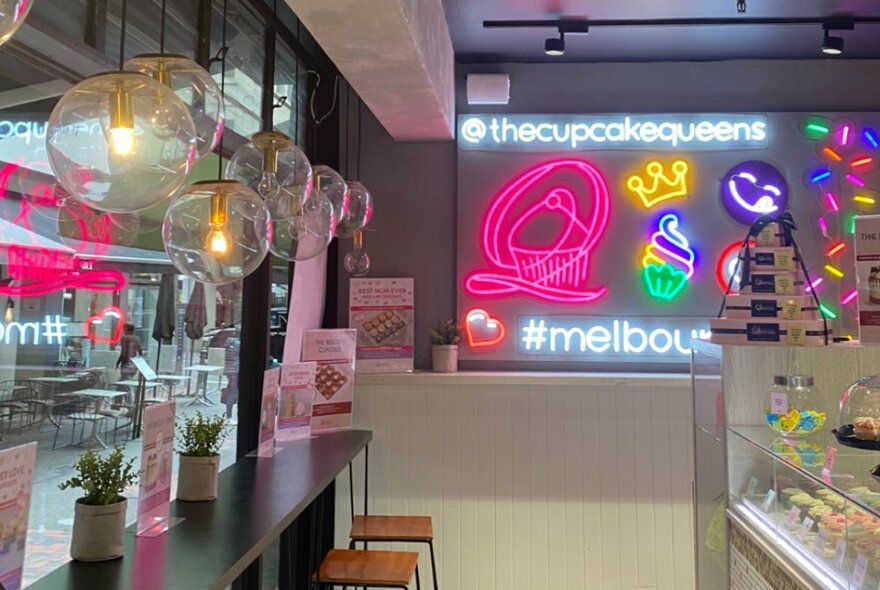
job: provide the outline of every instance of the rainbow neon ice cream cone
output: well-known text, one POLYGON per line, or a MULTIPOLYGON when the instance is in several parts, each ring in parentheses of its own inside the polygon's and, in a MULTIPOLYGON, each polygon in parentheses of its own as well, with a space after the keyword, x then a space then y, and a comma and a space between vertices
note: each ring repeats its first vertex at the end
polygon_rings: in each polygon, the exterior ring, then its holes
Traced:
POLYGON ((649 295, 657 299, 670 300, 678 296, 683 290, 694 273, 695 267, 695 253, 691 248, 687 239, 678 229, 680 221, 677 215, 671 213, 663 216, 658 223, 658 230, 653 233, 650 244, 646 246, 641 261, 643 268, 643 278, 649 295))

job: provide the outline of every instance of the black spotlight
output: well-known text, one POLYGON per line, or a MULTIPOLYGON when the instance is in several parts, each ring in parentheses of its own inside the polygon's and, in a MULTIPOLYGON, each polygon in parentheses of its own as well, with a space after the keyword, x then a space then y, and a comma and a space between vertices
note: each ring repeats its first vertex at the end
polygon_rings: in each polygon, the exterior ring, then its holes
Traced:
POLYGON ((560 33, 560 38, 549 38, 545 40, 545 54, 549 56, 562 56, 565 52, 565 46, 564 33, 560 33))
POLYGON ((826 30, 824 36, 822 47, 822 52, 828 55, 840 55, 843 53, 844 45, 844 38, 830 35, 828 30, 826 30))

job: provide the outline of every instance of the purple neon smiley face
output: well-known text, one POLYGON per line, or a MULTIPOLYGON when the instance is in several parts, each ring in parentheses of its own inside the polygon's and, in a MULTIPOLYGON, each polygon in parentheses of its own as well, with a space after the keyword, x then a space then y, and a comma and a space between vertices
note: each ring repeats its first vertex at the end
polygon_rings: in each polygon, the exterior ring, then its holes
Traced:
POLYGON ((763 215, 778 215, 787 209, 789 196, 787 183, 783 174, 775 167, 764 161, 750 160, 738 164, 731 168, 721 180, 721 201, 725 209, 734 220, 745 225, 751 225, 755 220, 763 215))

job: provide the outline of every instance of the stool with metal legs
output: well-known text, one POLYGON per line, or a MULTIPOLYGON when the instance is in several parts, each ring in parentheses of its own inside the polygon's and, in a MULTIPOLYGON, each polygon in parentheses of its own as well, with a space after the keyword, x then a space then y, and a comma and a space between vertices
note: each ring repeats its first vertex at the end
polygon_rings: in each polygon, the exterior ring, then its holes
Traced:
POLYGON ((331 589, 336 586, 355 586, 367 588, 395 588, 408 590, 410 582, 415 576, 416 590, 420 590, 418 567, 418 553, 398 551, 348 550, 331 549, 322 562, 313 578, 316 590, 331 589))
POLYGON ((365 486, 364 499, 365 505, 364 514, 355 516, 353 485, 353 470, 349 463, 351 511, 353 517, 350 535, 350 549, 354 549, 357 543, 362 543, 366 551, 369 542, 396 543, 422 543, 428 545, 431 561, 433 586, 434 590, 439 590, 433 542, 433 531, 431 516, 369 516, 367 507, 368 495, 368 446, 365 450, 365 470, 364 474, 365 486))

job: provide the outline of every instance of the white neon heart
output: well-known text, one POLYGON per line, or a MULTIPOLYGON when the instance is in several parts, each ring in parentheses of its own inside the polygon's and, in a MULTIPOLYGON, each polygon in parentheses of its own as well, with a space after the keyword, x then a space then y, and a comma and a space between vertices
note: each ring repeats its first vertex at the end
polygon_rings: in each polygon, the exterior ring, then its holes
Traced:
POLYGON ((741 172, 732 176, 729 181, 729 190, 733 198, 741 207, 750 212, 763 215, 776 212, 779 208, 771 195, 763 195, 753 204, 748 203, 739 193, 736 184, 736 178, 742 178, 750 182, 754 186, 763 191, 769 192, 777 197, 781 197, 782 193, 780 189, 773 185, 769 185, 758 186, 756 176, 746 172, 741 172))

